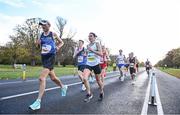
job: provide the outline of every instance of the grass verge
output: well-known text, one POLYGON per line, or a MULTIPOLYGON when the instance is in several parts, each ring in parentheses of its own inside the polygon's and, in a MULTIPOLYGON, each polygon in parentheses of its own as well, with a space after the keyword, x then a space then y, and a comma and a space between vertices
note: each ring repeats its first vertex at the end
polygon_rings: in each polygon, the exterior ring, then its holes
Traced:
POLYGON ((159 67, 158 69, 169 74, 174 76, 178 78, 180 78, 180 69, 168 68, 164 68, 166 69, 159 67))
MULTIPOLYGON (((11 65, 0 65, 0 79, 13 79, 22 78, 22 76, 23 70, 21 68, 15 69, 13 69, 11 65)), ((61 76, 68 75, 72 75, 76 74, 77 76, 77 69, 70 65, 69 66, 63 67, 57 67, 57 66, 54 68, 55 72, 58 77, 61 76)), ((27 66, 26 71, 26 77, 29 78, 38 78, 42 69, 44 69, 40 66, 31 67, 33 66, 27 66)), ((107 69, 108 73, 110 71, 112 71, 112 67, 108 67, 108 71, 107 69)))

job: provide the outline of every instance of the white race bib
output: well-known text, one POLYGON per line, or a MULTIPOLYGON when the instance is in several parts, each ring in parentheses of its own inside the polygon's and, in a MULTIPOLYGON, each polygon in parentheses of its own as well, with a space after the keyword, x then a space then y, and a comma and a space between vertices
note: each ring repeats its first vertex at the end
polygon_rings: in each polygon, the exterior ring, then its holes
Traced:
POLYGON ((104 62, 104 58, 102 57, 100 57, 100 62, 103 63, 104 62))
POLYGON ((134 67, 134 63, 130 63, 130 67, 134 67))
POLYGON ((48 45, 44 44, 42 47, 42 51, 41 52, 42 54, 49 53, 50 52, 52 47, 50 46, 52 45, 48 45))
POLYGON ((78 61, 79 63, 83 62, 83 56, 78 56, 78 61))
POLYGON ((119 60, 119 64, 124 64, 124 60, 119 60))
POLYGON ((96 60, 95 55, 93 53, 89 53, 87 58, 88 62, 95 62, 96 60))

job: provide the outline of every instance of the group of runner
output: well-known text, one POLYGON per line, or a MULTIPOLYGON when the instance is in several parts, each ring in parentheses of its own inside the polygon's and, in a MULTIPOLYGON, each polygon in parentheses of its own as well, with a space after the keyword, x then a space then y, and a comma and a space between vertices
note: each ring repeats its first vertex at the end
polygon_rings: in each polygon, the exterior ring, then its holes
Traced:
MULTIPOLYGON (((85 102, 89 102, 93 95, 91 91, 90 86, 88 79, 88 77, 92 74, 92 70, 93 71, 100 90, 99 98, 100 102, 104 97, 104 86, 103 81, 105 75, 106 77, 107 61, 109 56, 105 46, 101 46, 96 40, 97 35, 95 33, 91 32, 90 32, 88 36, 90 42, 85 49, 84 45, 84 41, 83 40, 79 40, 78 46, 76 49, 73 58, 77 58, 78 66, 78 73, 80 79, 81 79, 83 86, 82 84, 83 89, 86 89, 87 94, 84 100, 85 102)), ((53 81, 60 87, 62 96, 66 96, 67 89, 68 89, 67 85, 63 85, 63 83, 59 80, 55 74, 54 69, 55 56, 57 51, 62 47, 64 43, 63 42, 57 35, 57 34, 50 31, 50 26, 51 26, 50 22, 46 20, 42 20, 39 24, 42 28, 43 31, 40 37, 36 42, 36 44, 41 46, 41 56, 43 68, 39 78, 40 85, 39 86, 39 93, 37 98, 34 102, 34 103, 29 106, 31 110, 37 110, 41 108, 41 100, 43 95, 45 91, 46 83, 46 79, 48 75, 49 75, 52 81, 53 81)))
MULTIPOLYGON (((136 73, 139 72, 139 62, 136 56, 135 57, 133 52, 129 53, 129 57, 126 58, 124 54, 123 56, 122 50, 119 50, 119 54, 116 59, 116 64, 119 69, 120 75, 120 77, 118 77, 122 80, 120 81, 123 81, 125 76, 127 76, 128 68, 129 70, 129 72, 132 80, 132 84, 134 85, 135 77, 136 77, 136 73)), ((149 62, 148 58, 144 64, 144 68, 145 67, 148 75, 149 77, 149 72, 151 68, 152 70, 152 65, 150 61, 149 62)))
POLYGON ((126 73, 129 71, 131 78, 133 82, 132 83, 134 86, 134 82, 136 74, 138 71, 138 67, 139 61, 138 63, 137 57, 135 57, 133 52, 129 53, 129 57, 128 55, 127 59, 123 53, 123 50, 120 49, 119 52, 119 54, 116 59, 116 63, 120 73, 120 77, 118 77, 122 80, 120 81, 124 81, 124 77, 128 75, 126 73))
POLYGON ((104 86, 103 81, 104 83, 104 77, 106 76, 107 62, 109 58, 109 55, 107 49, 106 50, 105 46, 101 46, 101 44, 97 42, 96 43, 96 39, 97 35, 95 33, 91 32, 90 32, 88 36, 89 40, 90 43, 86 47, 82 46, 84 45, 84 41, 79 39, 78 46, 75 50, 74 56, 72 57, 76 58, 78 67, 78 73, 80 80, 81 78, 82 84, 82 90, 85 90, 86 88, 87 94, 84 100, 85 102, 89 102, 93 95, 90 89, 90 85, 88 79, 90 75, 94 72, 96 80, 98 84, 100 90, 99 99, 100 100, 102 100, 104 96, 104 89, 103 91, 104 86))
MULTIPOLYGON (((73 57, 77 60, 78 75, 82 83, 82 90, 86 90, 87 94, 84 99, 85 102, 89 102, 93 97, 88 79, 91 75, 92 77, 92 72, 94 73, 97 83, 99 87, 99 101, 102 101, 104 97, 104 78, 106 75, 106 70, 108 65, 109 55, 108 51, 106 47, 101 45, 99 42, 96 42, 97 35, 95 33, 91 32, 90 32, 88 36, 89 40, 89 43, 86 48, 84 45, 84 41, 79 39, 78 43, 78 47, 75 49, 73 57)), ((64 85, 57 77, 54 71, 55 56, 57 51, 64 45, 63 41, 58 37, 56 33, 50 31, 50 26, 51 26, 50 22, 46 20, 43 20, 38 24, 41 25, 43 31, 40 37, 36 42, 36 44, 41 46, 41 56, 43 68, 39 78, 39 93, 37 99, 28 107, 33 110, 37 110, 41 108, 41 100, 45 91, 46 83, 46 79, 48 75, 50 76, 51 80, 57 84, 60 87, 62 96, 66 96, 67 89, 68 89, 67 85, 64 85)), ((134 56, 133 52, 130 53, 128 58, 127 58, 123 55, 122 50, 119 50, 119 54, 116 61, 117 61, 117 65, 119 68, 120 73, 120 77, 121 77, 125 76, 124 72, 124 68, 129 68, 132 80, 134 80, 136 71, 137 70, 137 60, 134 56)))

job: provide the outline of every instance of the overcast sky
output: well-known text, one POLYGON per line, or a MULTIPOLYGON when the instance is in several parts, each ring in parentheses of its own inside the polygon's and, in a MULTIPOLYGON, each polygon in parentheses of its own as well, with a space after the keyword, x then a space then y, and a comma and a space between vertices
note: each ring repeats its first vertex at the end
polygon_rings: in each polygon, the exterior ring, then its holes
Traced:
POLYGON ((81 39, 88 39, 88 32, 95 32, 102 40, 105 45, 110 48, 112 54, 118 54, 118 50, 122 48, 126 56, 129 52, 133 52, 138 57, 140 61, 145 61, 147 57, 154 64, 165 56, 166 52, 172 49, 180 47, 180 0, 0 0, 0 45, 4 45, 6 43, 11 40, 7 37, 14 32, 12 30, 17 24, 21 24, 28 18, 38 17, 49 20, 52 24, 52 31, 55 27, 55 20, 56 16, 60 16, 65 18, 68 22, 66 29, 67 32, 70 28, 77 31, 77 33, 74 39, 76 40, 81 39))

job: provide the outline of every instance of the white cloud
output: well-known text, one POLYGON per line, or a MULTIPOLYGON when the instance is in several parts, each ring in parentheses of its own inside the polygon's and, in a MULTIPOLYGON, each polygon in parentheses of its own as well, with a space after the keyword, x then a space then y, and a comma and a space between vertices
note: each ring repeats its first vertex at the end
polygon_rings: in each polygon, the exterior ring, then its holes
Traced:
MULTIPOLYGON (((68 23, 66 31, 72 27, 77 29, 77 34, 75 37, 76 40, 81 39, 87 39, 88 33, 92 31, 93 32, 97 33, 98 36, 103 39, 103 43, 111 49, 111 54, 117 54, 119 49, 123 49, 125 54, 127 54, 132 51, 133 51, 138 58, 142 61, 146 60, 148 57, 152 62, 154 64, 159 60, 163 58, 166 53, 173 48, 180 47, 180 38, 180 1, 172 0, 153 0, 149 1, 141 0, 99 0, 95 0, 85 1, 89 3, 87 3, 83 0, 75 0, 71 2, 63 1, 57 1, 53 2, 46 0, 44 2, 37 0, 33 0, 32 3, 38 7, 41 12, 42 10, 42 15, 48 14, 40 17, 50 20, 52 24, 52 28, 55 28, 55 16, 61 16, 67 19, 68 23)), ((9 23, 7 28, 5 24, 10 22, 15 25, 16 24, 9 19, 7 22, 4 15, 2 20, 0 18, 0 28, 2 31, 2 27, 5 26, 4 33, 8 33, 12 28, 9 23), (4 22, 2 21, 4 18, 4 22)))
POLYGON ((21 24, 25 21, 25 17, 19 16, 10 16, 0 13, 0 18, 1 16, 0 21, 0 28, 1 32, 0 37, 1 35, 0 40, 0 45, 3 45, 9 41, 10 41, 9 36, 10 35, 14 34, 13 33, 13 29, 17 24, 21 24))
MULTIPOLYGON (((87 25, 92 25, 91 28, 95 27, 94 28, 95 31, 98 31, 106 44, 106 45, 110 47, 113 54, 117 54, 119 49, 124 49, 124 52, 127 54, 132 51, 133 51, 138 58, 142 61, 146 60, 147 57, 152 61, 153 65, 165 55, 167 51, 180 46, 179 31, 180 33, 180 14, 179 10, 180 10, 179 4, 175 1, 159 0, 143 1, 145 0, 128 0, 124 1, 114 0, 110 1, 106 0, 103 4, 103 12, 99 15, 98 20, 87 25)), ((83 30, 86 27, 84 26, 83 30)))
POLYGON ((25 7, 25 5, 23 1, 24 0, 0 0, 0 2, 4 3, 11 6, 20 8, 25 7))

